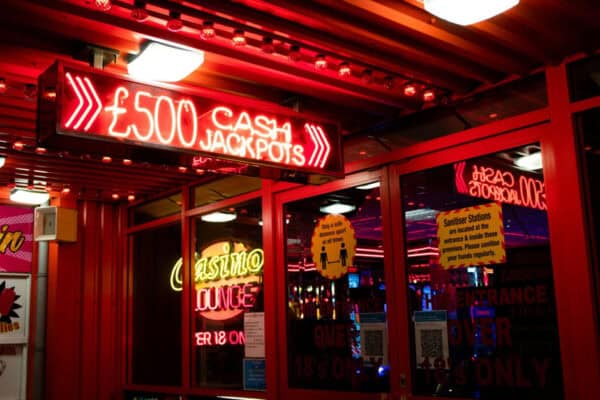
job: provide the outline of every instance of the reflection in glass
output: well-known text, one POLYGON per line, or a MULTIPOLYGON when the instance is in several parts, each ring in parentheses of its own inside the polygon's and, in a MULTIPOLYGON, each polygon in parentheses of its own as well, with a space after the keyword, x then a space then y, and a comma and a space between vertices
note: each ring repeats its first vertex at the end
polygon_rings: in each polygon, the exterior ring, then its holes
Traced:
POLYGON ((492 155, 464 161, 403 176, 401 180, 403 199, 409 305, 414 387, 415 394, 451 397, 494 399, 562 399, 562 379, 547 218, 544 180, 541 169, 519 168, 515 162, 525 156, 538 153, 539 146, 531 145, 492 155))
POLYGON ((387 347, 386 306, 381 215, 378 184, 360 189, 354 188, 286 204, 286 254, 288 339, 288 374, 290 387, 318 389, 367 391, 376 392, 389 390, 389 373, 387 347), (327 206, 347 204, 344 214, 329 214, 327 206))
MULTIPOLYGON (((203 386, 237 389, 243 389, 244 358, 264 358, 264 353, 251 353, 245 346, 247 340, 257 333, 256 324, 264 324, 263 281, 264 254, 262 248, 261 203, 259 199, 224 210, 220 213, 237 216, 227 221, 211 222, 216 220, 197 217, 194 221, 194 243, 195 259, 192 266, 193 287, 192 292, 192 317, 193 374, 195 386, 203 386), (254 324, 255 328, 250 332, 249 324, 254 324)), ((263 330, 259 328, 259 334, 264 335, 263 330)))

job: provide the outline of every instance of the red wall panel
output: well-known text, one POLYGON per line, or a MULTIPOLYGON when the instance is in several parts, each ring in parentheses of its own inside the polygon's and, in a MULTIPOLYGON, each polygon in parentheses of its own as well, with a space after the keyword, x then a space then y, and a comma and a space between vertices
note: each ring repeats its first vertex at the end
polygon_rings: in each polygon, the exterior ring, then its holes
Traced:
POLYGON ((62 201, 61 206, 78 208, 78 241, 74 243, 51 243, 49 251, 48 280, 46 391, 46 400, 82 399, 119 399, 120 316, 120 296, 123 243, 122 228, 124 208, 112 204, 89 201, 69 202, 62 201))

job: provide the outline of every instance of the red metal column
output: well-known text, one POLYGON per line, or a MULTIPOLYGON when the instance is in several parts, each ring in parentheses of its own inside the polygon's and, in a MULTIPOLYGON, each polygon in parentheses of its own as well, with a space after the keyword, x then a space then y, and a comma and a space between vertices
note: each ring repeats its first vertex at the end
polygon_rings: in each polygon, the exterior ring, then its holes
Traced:
POLYGON ((569 95, 565 64, 547 69, 549 106, 551 117, 550 131, 547 136, 548 140, 542 142, 542 149, 545 179, 547 183, 548 216, 550 228, 551 249, 553 259, 563 371, 566 398, 570 400, 600 398, 600 369, 599 336, 596 311, 594 307, 593 277, 590 270, 591 264, 586 239, 583 193, 572 116, 569 112, 569 95))

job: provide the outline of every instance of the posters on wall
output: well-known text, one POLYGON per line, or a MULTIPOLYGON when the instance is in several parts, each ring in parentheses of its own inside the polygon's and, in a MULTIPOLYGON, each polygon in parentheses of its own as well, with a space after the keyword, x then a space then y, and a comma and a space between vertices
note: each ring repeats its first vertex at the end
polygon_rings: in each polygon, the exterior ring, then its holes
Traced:
MULTIPOLYGON (((415 311, 413 318, 415 329, 415 346, 416 364, 417 368, 428 368, 439 360, 447 360, 449 357, 449 345, 447 327, 447 312, 443 310, 437 310, 435 311, 415 311)), ((444 364, 444 368, 448 367, 444 364)))
POLYGON ((354 229, 350 220, 342 215, 335 215, 329 214, 319 220, 313 232, 311 248, 313 259, 318 272, 324 277, 328 279, 338 279, 345 275, 348 271, 348 267, 352 266, 354 258, 356 246, 356 241, 354 229))
POLYGON ((26 373, 26 368, 25 345, 19 344, 0 344, 0 400, 8 400, 25 399, 23 390, 26 373))
POLYGON ((0 205, 0 273, 4 272, 17 273, 31 273, 33 246, 33 228, 34 212, 32 208, 0 205))
POLYGON ((439 213, 436 218, 440 253, 440 265, 445 269, 451 269, 472 266, 504 263, 506 259, 504 232, 502 213, 502 207, 497 203, 489 203, 476 206, 451 210, 439 213))
POLYGON ((245 349, 244 349, 246 358, 265 358, 264 320, 264 312, 248 312, 244 314, 245 349))

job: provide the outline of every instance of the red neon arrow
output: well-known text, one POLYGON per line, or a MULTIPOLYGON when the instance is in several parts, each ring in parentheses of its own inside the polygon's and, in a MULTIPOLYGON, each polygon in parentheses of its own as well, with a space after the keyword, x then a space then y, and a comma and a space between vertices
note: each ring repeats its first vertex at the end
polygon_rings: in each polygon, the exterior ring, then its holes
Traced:
POLYGON ((322 144, 326 147, 324 148, 325 154, 322 154, 321 163, 318 167, 323 168, 330 155, 331 147, 329 143, 328 139, 320 125, 316 127, 317 131, 317 132, 321 139, 322 144))
POLYGON ((65 75, 78 99, 78 105, 72 113, 65 124, 65 127, 69 128, 75 122, 72 129, 79 129, 82 124, 87 121, 84 127, 84 131, 88 131, 92 124, 96 120, 102 109, 102 103, 91 81, 86 77, 82 78, 79 76, 72 77, 68 71, 65 75), (82 114, 81 112, 85 105, 85 109, 82 114), (91 116, 90 113, 94 110, 91 116))
POLYGON ((305 129, 310 135, 313 142, 315 146, 312 154, 308 162, 308 166, 323 168, 325 164, 329 157, 331 151, 331 147, 325 134, 321 126, 309 124, 305 124, 305 129))
POLYGON ((320 151, 320 146, 321 144, 316 137, 315 133, 311 124, 305 124, 305 129, 309 134, 310 135, 312 140, 315 145, 315 147, 311 156, 308 162, 309 167, 310 166, 316 166, 316 157, 320 151))
POLYGON ((65 124, 65 127, 69 128, 80 111, 83 106, 84 102, 77 85, 73 79, 70 73, 66 72, 68 73, 65 74, 70 83, 73 90, 78 98, 79 102, 79 104, 78 105, 65 124))
POLYGON ((103 107, 102 103, 97 93, 90 80, 86 77, 85 76, 84 80, 87 85, 89 90, 92 94, 96 103, 96 109, 94 113, 89 120, 83 130, 87 132, 100 113, 103 107))

